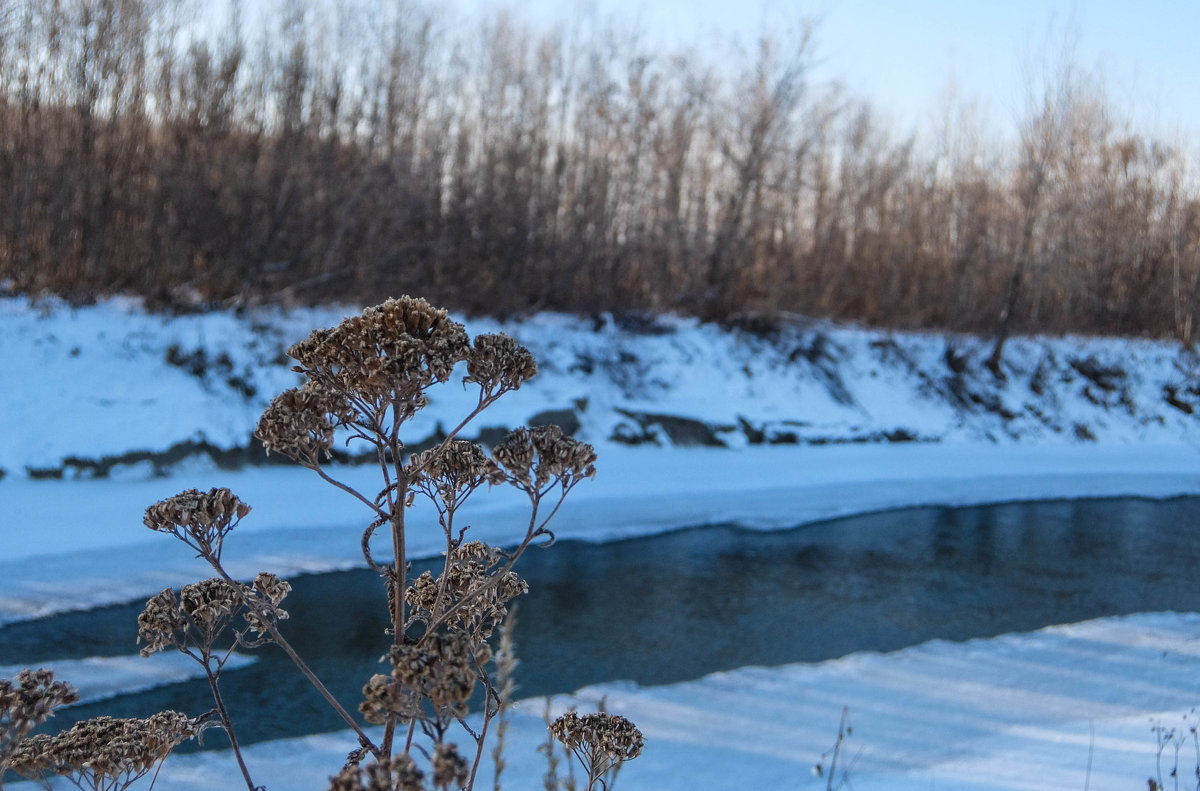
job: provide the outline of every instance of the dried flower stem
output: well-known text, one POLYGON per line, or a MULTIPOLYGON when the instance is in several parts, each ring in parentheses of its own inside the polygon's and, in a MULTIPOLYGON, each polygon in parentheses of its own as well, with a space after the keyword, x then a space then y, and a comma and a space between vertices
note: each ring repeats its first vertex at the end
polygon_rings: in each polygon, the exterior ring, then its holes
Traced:
MULTIPOLYGON (((495 697, 497 723, 496 732, 496 743, 492 753, 494 772, 493 791, 501 791, 501 776, 506 766, 503 755, 508 727, 508 712, 511 705, 511 699, 516 690, 515 677, 515 670, 518 663, 513 633, 517 620, 518 605, 514 604, 510 608, 508 614, 500 628, 500 637, 496 660, 498 686, 495 697)), ((480 754, 478 754, 471 770, 471 784, 473 784, 479 763, 480 754)))
MULTIPOLYGON (((273 620, 263 620, 264 629, 317 691, 357 735, 361 747, 365 748, 375 755, 379 755, 380 751, 369 738, 358 723, 337 700, 319 678, 308 666, 282 634, 273 620)), ((233 584, 237 584, 215 558, 206 558, 223 579, 233 584)))
POLYGON ((207 662, 202 662, 213 699, 223 727, 229 739, 237 764, 249 791, 256 791, 256 786, 251 777, 240 746, 236 736, 234 725, 220 691, 219 682, 219 667, 217 672, 213 672, 207 662))
POLYGON ((328 475, 319 463, 302 465, 316 472, 321 479, 335 487, 350 494, 364 504, 373 511, 380 517, 387 519, 389 516, 388 512, 382 509, 375 503, 368 499, 354 488, 328 475))

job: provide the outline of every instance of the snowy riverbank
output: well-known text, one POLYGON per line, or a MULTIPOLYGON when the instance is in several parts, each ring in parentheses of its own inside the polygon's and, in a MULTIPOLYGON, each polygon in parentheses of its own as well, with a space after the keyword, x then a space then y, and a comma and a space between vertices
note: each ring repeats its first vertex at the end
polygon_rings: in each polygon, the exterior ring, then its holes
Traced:
MULTIPOLYGON (((727 328, 676 318, 534 316, 519 322, 467 321, 471 334, 504 330, 532 350, 542 369, 536 378, 492 408, 472 431, 484 437, 502 427, 553 420, 596 445, 747 447, 920 442, 1043 445, 1200 443, 1200 357, 1173 344, 1124 339, 1016 338, 1008 343, 1001 379, 982 366, 989 344, 973 337, 864 330, 798 320, 770 328, 755 325, 727 328)), ((0 298, 0 345, 4 361, 0 406, 8 421, 0 440, 0 468, 11 477, 69 478, 160 473, 186 463, 262 463, 262 453, 248 448, 256 420, 273 395, 297 383, 285 350, 316 327, 332 325, 353 309, 250 310, 169 317, 147 314, 129 301, 111 301, 83 309, 0 298)), ((418 442, 457 422, 465 395, 452 385, 431 392, 431 405, 410 424, 408 442, 418 442)))

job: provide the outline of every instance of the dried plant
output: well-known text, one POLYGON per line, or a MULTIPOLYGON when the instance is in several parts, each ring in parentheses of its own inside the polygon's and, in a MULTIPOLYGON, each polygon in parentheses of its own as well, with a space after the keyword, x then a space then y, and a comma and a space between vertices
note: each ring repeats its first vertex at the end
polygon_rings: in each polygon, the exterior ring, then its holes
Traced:
MULTIPOLYGON (((269 641, 279 646, 355 733, 360 743, 345 767, 330 780, 330 789, 472 789, 491 725, 514 691, 511 639, 497 658, 489 642, 509 613, 510 602, 528 589, 513 567, 529 545, 554 543, 548 524, 572 488, 595 474, 595 450, 552 426, 516 429, 488 451, 458 436, 479 413, 537 373, 531 353, 504 335, 481 335, 471 342, 462 326, 424 300, 404 296, 369 308, 330 329, 319 329, 288 350, 305 382, 273 399, 255 430, 268 452, 286 455, 361 502, 371 519, 359 540, 364 559, 387 590, 389 622, 383 659, 391 669, 367 679, 358 711, 368 723, 382 726, 382 738, 372 738, 306 665, 279 629, 288 614, 280 606, 291 586, 266 572, 247 585, 232 578, 221 561, 225 539, 251 508, 226 489, 188 490, 149 507, 144 518, 146 527, 178 538, 212 566, 218 576, 152 597, 138 621, 143 655, 174 647, 202 664, 248 790, 256 789, 240 751, 218 683, 221 670, 236 646, 252 648, 269 641), (530 511, 524 534, 504 550, 467 537, 469 526, 456 522, 459 509, 481 488, 508 484, 526 495, 530 511), (474 406, 437 445, 411 454, 402 438, 402 425, 428 404, 428 390, 450 380, 456 367, 465 363, 464 384, 479 388, 474 406), (409 579, 408 519, 418 497, 430 504, 445 545, 442 569, 409 579), (379 467, 380 489, 365 493, 337 479, 327 463, 337 439, 368 444, 379 467), (390 557, 375 558, 371 540, 383 529, 391 540, 390 557), (477 693, 481 725, 475 728, 466 718, 477 693), (225 637, 240 615, 247 628, 225 637), (462 751, 458 742, 465 734, 470 749, 462 751)), ((623 718, 591 714, 562 732, 572 749, 589 760, 589 786, 641 751, 641 735, 623 718)))
POLYGON ((147 509, 143 522, 150 529, 171 534, 196 550, 200 557, 214 556, 219 561, 223 539, 251 509, 227 489, 215 488, 206 493, 191 489, 155 504, 147 509))
POLYGON ((546 739, 538 746, 538 752, 545 756, 547 765, 547 770, 543 776, 543 782, 542 786, 544 791, 576 791, 572 764, 567 764, 568 776, 565 781, 561 780, 558 773, 560 760, 558 754, 559 745, 552 729, 553 721, 551 717, 553 709, 551 697, 546 697, 543 718, 546 728, 546 739))
MULTIPOLYGON (((138 619, 139 628, 138 641, 145 644, 140 653, 146 657, 158 651, 174 648, 195 660, 202 666, 216 706, 215 711, 228 737, 237 762, 249 789, 255 788, 242 754, 232 718, 222 695, 219 681, 222 670, 237 646, 252 648, 271 641, 271 625, 288 618, 288 613, 279 606, 290 590, 290 584, 264 571, 248 585, 219 577, 183 586, 177 599, 172 589, 166 589, 150 599, 138 619), (218 645, 240 613, 248 626, 222 647, 218 645)), ((163 529, 163 524, 179 528, 179 522, 190 523, 194 517, 171 507, 185 499, 200 506, 237 501, 227 490, 215 489, 207 495, 196 494, 191 500, 187 492, 161 502, 147 511, 146 523, 154 529, 163 529)), ((192 542, 195 536, 182 533, 179 529, 165 529, 191 546, 203 546, 210 557, 219 557, 220 549, 211 542, 192 542)), ((195 531, 210 534, 212 523, 202 521, 195 531)), ((236 509, 243 515, 250 510, 238 502, 236 509)), ((223 536, 227 529, 216 533, 223 536)))
POLYGON ((103 716, 79 722, 68 730, 53 736, 40 735, 29 738, 19 745, 10 766, 21 775, 44 782, 52 775, 64 776, 79 788, 94 791, 121 791, 156 768, 174 748, 195 735, 197 723, 181 713, 165 710, 146 719, 119 719, 103 716))
MULTIPOLYGON (((16 683, 0 684, 0 763, 36 780, 60 774, 84 790, 119 791, 157 767, 176 745, 217 723, 225 730, 248 791, 256 791, 219 684, 222 671, 235 649, 277 644, 357 736, 359 745, 341 771, 329 779, 332 791, 472 789, 492 721, 503 713, 513 691, 514 657, 509 622, 496 657, 489 640, 509 615, 509 603, 528 589, 513 567, 525 550, 539 538, 546 547, 555 539, 547 526, 570 491, 595 473, 595 450, 552 426, 516 429, 488 452, 457 436, 484 409, 537 373, 530 352, 503 335, 483 335, 471 343, 463 327, 423 300, 403 296, 368 309, 331 329, 319 329, 289 350, 306 382, 272 400, 255 432, 268 450, 288 456, 367 506, 371 519, 360 540, 364 559, 386 587, 390 628, 381 636, 390 670, 368 679, 358 711, 369 723, 383 726, 381 739, 373 739, 315 675, 279 630, 291 584, 265 571, 248 583, 233 579, 222 562, 225 540, 251 508, 227 489, 188 490, 149 506, 142 521, 149 529, 175 537, 208 563, 218 576, 155 594, 137 619, 142 656, 174 648, 202 666, 217 708, 194 719, 169 710, 145 719, 94 718, 57 735, 26 736, 57 706, 75 700, 75 692, 45 671, 23 671, 16 683), (503 549, 465 538, 470 526, 456 524, 457 512, 474 492, 494 485, 511 485, 527 497, 530 510, 525 532, 512 548, 503 549), (428 403, 427 389, 448 381, 459 363, 466 363, 465 383, 479 387, 475 405, 440 443, 419 453, 407 453, 400 427, 428 403), (431 503, 446 547, 441 572, 408 579, 407 515, 419 495, 431 503), (373 447, 382 480, 378 493, 363 493, 335 478, 324 465, 338 432, 373 447), (381 561, 372 555, 371 538, 386 525, 391 539, 391 557, 381 561), (482 726, 475 728, 466 719, 477 689, 482 726), (471 749, 461 751, 455 735, 467 735, 471 749)), ((554 723, 555 735, 580 756, 589 772, 589 788, 641 751, 641 734, 620 716, 572 716, 554 723)), ((497 778, 504 758, 496 752, 497 778)))
POLYGON ((69 684, 62 681, 55 681, 53 672, 47 669, 21 670, 15 680, 0 679, 0 788, 3 788, 3 776, 10 766, 30 731, 47 720, 52 715, 55 708, 78 701, 77 691, 69 684))
POLYGON ((516 649, 513 634, 516 623, 517 608, 515 604, 510 610, 500 628, 499 645, 495 655, 496 675, 496 684, 500 699, 497 712, 496 743, 492 751, 494 780, 493 791, 501 791, 502 786, 501 779, 506 766, 504 755, 505 744, 508 727, 508 713, 516 690, 515 673, 519 661, 516 656, 516 649))
POLYGON ((607 790, 612 784, 613 776, 623 763, 639 756, 643 747, 643 736, 636 726, 624 717, 606 713, 597 713, 580 716, 570 711, 555 720, 549 727, 554 737, 573 753, 582 765, 587 776, 586 791, 591 791, 598 784, 607 790))
POLYGON ((844 765, 838 766, 846 742, 853 733, 853 727, 850 721, 850 712, 848 706, 844 706, 840 718, 837 735, 833 747, 821 755, 819 760, 813 767, 813 772, 817 777, 826 779, 826 791, 833 791, 849 786, 849 769, 844 765))
POLYGON ((1153 720, 1151 728, 1156 744, 1155 774, 1146 780, 1149 791, 1178 791, 1182 787, 1200 791, 1200 715, 1194 707, 1181 717, 1181 724, 1173 727, 1158 719, 1153 720), (1169 763, 1164 774, 1164 755, 1169 755, 1169 763))
POLYGON ((362 769, 356 765, 349 765, 331 779, 328 791, 424 791, 424 775, 408 755, 401 754, 390 759, 382 759, 362 769))

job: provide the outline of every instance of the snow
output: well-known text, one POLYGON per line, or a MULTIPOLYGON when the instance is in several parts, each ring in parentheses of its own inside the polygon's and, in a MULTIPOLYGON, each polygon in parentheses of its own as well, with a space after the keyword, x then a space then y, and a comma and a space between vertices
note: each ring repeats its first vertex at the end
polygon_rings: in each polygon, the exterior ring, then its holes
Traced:
MULTIPOLYGON (((88 657, 80 659, 51 659, 47 661, 32 661, 16 666, 0 666, 0 678, 12 679, 24 668, 36 667, 52 670, 57 678, 69 680, 78 693, 79 699, 76 705, 81 705, 205 676, 204 670, 195 660, 180 653, 155 653, 147 658, 136 654, 110 657, 88 657)), ((224 670, 231 671, 245 667, 255 661, 254 657, 234 653, 224 661, 224 670)))
MULTIPOLYGON (((931 642, 889 654, 861 653, 826 662, 771 668, 747 667, 665 687, 639 688, 624 682, 599 685, 551 701, 552 717, 573 705, 593 711, 601 704, 634 720, 645 735, 646 751, 622 771, 617 787, 630 791, 682 791, 702 786, 713 791, 740 791, 746 788, 824 789, 826 780, 811 773, 817 762, 827 767, 844 706, 853 728, 839 757, 853 788, 865 791, 923 791, 932 787, 967 791, 1064 788, 1123 789, 1142 787, 1155 769, 1154 725, 1177 727, 1197 723, 1182 702, 1196 699, 1200 648, 1200 615, 1157 613, 1107 619, 958 644, 931 642)), ((355 743, 348 734, 324 734, 251 746, 245 753, 251 772, 275 789, 322 789, 355 743)), ((506 738, 504 787, 537 788, 547 765, 536 748, 545 741, 545 700, 525 700, 515 706, 506 738)), ((175 755, 166 762, 155 787, 183 791, 237 787, 239 772, 229 757, 206 754, 175 755)), ((1179 762, 1186 773, 1192 757, 1186 748, 1179 762)), ((476 783, 491 788, 490 768, 476 783)))
MULTIPOLYGON (((1015 338, 1007 345, 1004 379, 997 380, 981 366, 988 344, 976 338, 854 329, 813 322, 793 322, 766 336, 670 316, 636 324, 637 333, 609 317, 590 320, 552 314, 506 323, 482 318, 466 322, 472 334, 505 330, 530 347, 542 371, 517 394, 491 408, 480 426, 516 426, 547 410, 568 411, 580 423, 580 437, 601 445, 616 436, 663 437, 671 430, 653 417, 665 415, 701 424, 714 441, 738 448, 760 431, 765 441, 833 442, 866 441, 894 431, 925 442, 1075 444, 1082 434, 1103 443, 1200 444, 1197 380, 1200 359, 1170 344, 1126 339, 1015 338)), ((299 383, 284 352, 313 328, 333 324, 354 309, 251 310, 170 317, 145 313, 132 301, 112 301, 77 310, 51 302, 36 305, 23 298, 0 298, 0 344, 5 360, 0 401, 9 429, 0 436, 0 469, 17 476, 40 472, 76 477, 92 475, 89 465, 130 454, 116 472, 138 476, 162 460, 138 460, 136 453, 163 452, 183 443, 206 443, 221 451, 245 446, 260 414, 275 393, 299 383)), ((449 386, 432 394, 433 403, 410 426, 410 441, 455 424, 470 393, 449 386)))
MULTIPOLYGON (((1200 420, 1196 419, 1198 361, 1170 344, 1126 339, 1018 338, 1009 343, 1003 380, 981 367, 987 344, 973 338, 881 332, 798 321, 768 336, 668 317, 645 321, 541 315, 518 322, 467 321, 471 333, 505 330, 532 348, 543 373, 488 413, 480 427, 522 424, 552 409, 577 420, 581 437, 598 445, 599 473, 574 493, 552 526, 559 536, 601 541, 721 521, 770 530, 856 513, 915 505, 965 505, 1014 500, 1103 496, 1165 497, 1200 493, 1200 420)), ((116 300, 85 308, 0 298, 0 403, 8 428, 0 437, 0 623, 142 597, 209 574, 185 549, 140 525, 145 506, 186 488, 229 487, 254 508, 230 538, 226 555, 237 575, 359 567, 358 535, 367 518, 362 505, 291 466, 218 467, 212 457, 244 447, 261 410, 275 393, 297 383, 281 353, 313 327, 332 324, 352 309, 262 310, 169 317, 146 314, 135 302, 116 300)), ((1200 615, 1153 612, 959 644, 933 642, 886 654, 857 654, 818 664, 739 669, 667 687, 639 688, 617 681, 554 700, 554 708, 606 706, 635 720, 647 736, 647 752, 620 775, 623 789, 826 787, 810 770, 832 744, 844 705, 855 727, 841 755, 855 789, 1138 788, 1155 769, 1154 723, 1179 725, 1199 701, 1200 615)), ((354 744, 345 733, 251 746, 250 766, 272 790, 321 788, 354 744)), ((70 660, 59 669, 94 698, 178 680, 195 668, 123 657, 70 660)), ((540 786, 543 701, 521 702, 508 737, 506 787, 540 786)), ((171 757, 154 787, 162 789, 230 787, 239 780, 228 755, 205 753, 171 757)), ((513 494, 497 491, 472 503, 468 519, 478 537, 502 543, 517 534, 525 513, 513 494)), ((449 386, 411 428, 416 440, 452 424, 466 394, 449 386)), ((374 482, 369 467, 338 467, 336 476, 365 488, 374 482)), ((432 555, 439 544, 417 531, 410 552, 432 555)))

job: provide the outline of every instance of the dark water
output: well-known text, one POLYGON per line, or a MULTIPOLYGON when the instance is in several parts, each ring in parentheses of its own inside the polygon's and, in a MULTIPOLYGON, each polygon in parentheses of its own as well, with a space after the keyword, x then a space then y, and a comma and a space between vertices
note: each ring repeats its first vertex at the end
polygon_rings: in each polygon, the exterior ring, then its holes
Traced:
MULTIPOLYGON (((547 550, 531 549, 520 563, 532 591, 521 599, 517 631, 519 696, 567 692, 598 681, 629 679, 645 684, 671 683, 749 664, 768 665, 835 658, 857 650, 893 650, 935 638, 962 640, 1123 613, 1160 610, 1199 611, 1200 497, 1158 501, 1132 499, 1023 503, 971 508, 917 508, 837 520, 779 532, 756 533, 725 526, 699 528, 653 537, 599 545, 564 541, 547 550)), ((384 603, 378 578, 365 570, 296 577, 286 606, 293 616, 284 633, 349 710, 356 709, 363 681, 386 668, 377 661, 386 649, 384 603)), ((341 723, 275 647, 258 650, 258 663, 223 676, 223 692, 245 742, 336 729, 341 723)), ((0 663, 133 653, 142 601, 0 628, 0 663)), ((212 708, 205 683, 197 680, 63 711, 53 720, 56 728, 95 715, 144 716, 167 707, 195 714, 212 708)), ((216 735, 207 746, 222 746, 216 735)))

